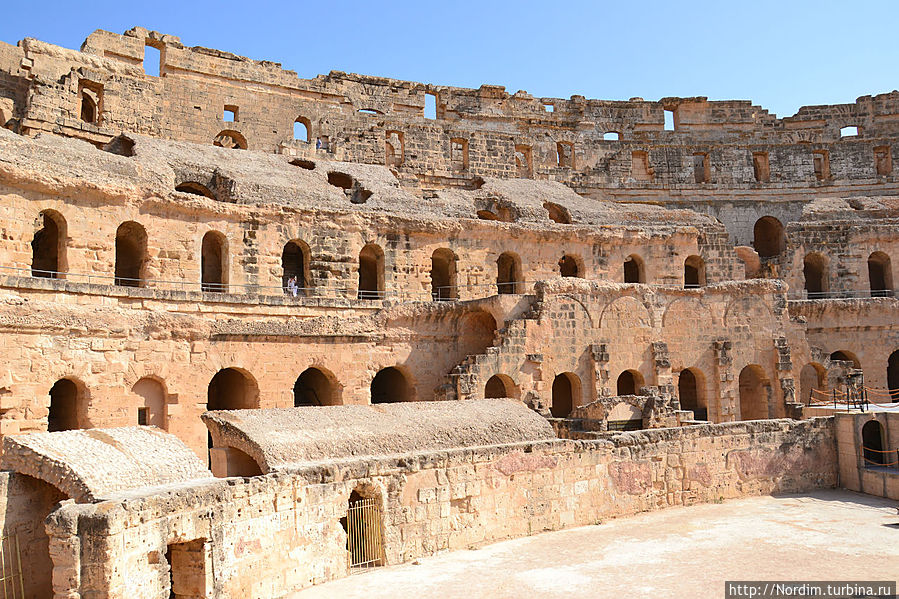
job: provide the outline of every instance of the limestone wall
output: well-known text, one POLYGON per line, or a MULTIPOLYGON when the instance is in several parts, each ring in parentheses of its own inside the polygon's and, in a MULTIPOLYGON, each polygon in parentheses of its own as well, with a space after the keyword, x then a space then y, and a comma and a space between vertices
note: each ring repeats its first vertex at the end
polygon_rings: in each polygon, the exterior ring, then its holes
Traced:
POLYGON ((384 515, 384 559, 390 565, 446 549, 459 549, 543 531, 596 523, 608 518, 671 506, 716 501, 757 494, 806 491, 836 485, 835 444, 830 418, 799 422, 782 420, 627 433, 599 442, 553 441, 410 455, 399 459, 348 461, 245 479, 233 479, 93 505, 67 505, 53 514, 49 526, 55 558, 79 573, 54 579, 57 598, 73 591, 101 596, 164 597, 168 591, 166 549, 176 552, 190 546, 191 584, 210 596, 278 597, 308 585, 346 575, 346 536, 340 524, 352 490, 377 499, 384 515))
POLYGON ((861 414, 839 413, 835 414, 835 428, 838 452, 840 485, 845 488, 862 493, 899 500, 899 459, 899 413, 875 412, 861 414), (872 443, 870 437, 866 438, 863 428, 873 422, 879 424, 879 442, 872 443), (879 445, 872 448, 879 451, 865 451, 865 447, 879 445), (882 467, 877 463, 888 464, 882 467))

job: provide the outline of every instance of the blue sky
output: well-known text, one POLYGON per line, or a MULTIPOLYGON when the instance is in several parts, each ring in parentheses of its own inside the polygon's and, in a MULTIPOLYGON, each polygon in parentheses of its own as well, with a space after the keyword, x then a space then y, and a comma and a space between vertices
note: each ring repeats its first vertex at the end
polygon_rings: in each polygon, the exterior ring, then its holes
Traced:
POLYGON ((501 2, 458 0, 406 2, 353 2, 338 0, 311 2, 218 2, 192 1, 34 2, 9 2, 0 21, 0 40, 13 44, 26 36, 77 49, 91 31, 100 28, 120 33, 136 25, 180 36, 184 44, 207 46, 255 58, 276 61, 306 77, 337 70, 473 88, 485 83, 503 85, 511 94, 521 88, 536 96, 567 98, 573 94, 602 99, 624 99, 639 96, 652 101, 667 96, 707 96, 712 99, 748 99, 783 117, 794 113, 801 105, 852 102, 861 95, 884 93, 899 87, 899 45, 895 42, 899 13, 899 3, 892 1, 732 1, 638 0, 609 2, 570 0, 501 2))

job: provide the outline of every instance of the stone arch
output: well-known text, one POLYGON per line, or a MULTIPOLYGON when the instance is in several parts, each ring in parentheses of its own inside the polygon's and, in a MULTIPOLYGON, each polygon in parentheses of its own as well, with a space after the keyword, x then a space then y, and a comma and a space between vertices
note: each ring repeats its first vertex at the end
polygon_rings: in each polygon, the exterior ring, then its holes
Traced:
POLYGON ((810 362, 803 366, 800 372, 800 394, 799 401, 808 404, 823 399, 822 393, 827 390, 827 371, 824 366, 816 362, 810 362))
POLYGON ((569 211, 561 205, 551 202, 544 202, 543 206, 547 211, 548 217, 553 221, 560 224, 571 224, 571 217, 569 211))
POLYGON ((89 428, 87 416, 87 405, 88 401, 86 388, 83 382, 73 377, 64 377, 54 383, 49 392, 48 432, 53 432, 89 428))
POLYGON ((146 376, 137 381, 132 387, 131 392, 140 398, 137 408, 137 424, 155 426, 163 430, 168 430, 167 398, 168 394, 164 383, 156 377, 146 376))
POLYGON ((453 251, 447 248, 441 248, 434 251, 431 257, 431 274, 432 298, 437 301, 456 299, 458 295, 456 280, 457 273, 456 269, 457 257, 453 251))
POLYGON ((772 327, 774 318, 769 308, 761 298, 753 296, 743 296, 735 299, 729 303, 725 311, 725 327, 733 329, 739 327, 747 330, 760 330, 772 327))
POLYGON ((115 284, 120 286, 143 287, 145 283, 145 271, 147 259, 147 235, 143 226, 139 223, 131 221, 120 224, 117 230, 115 242, 115 284))
POLYGON ((339 388, 334 374, 322 367, 316 366, 311 366, 300 374, 296 380, 293 388, 294 406, 315 406, 340 405, 339 388))
POLYGON ((347 540, 347 552, 348 568, 374 567, 384 565, 384 553, 383 549, 385 545, 383 534, 384 528, 382 524, 383 501, 381 492, 371 484, 359 485, 351 491, 347 503, 347 513, 340 521, 341 526, 346 534, 347 540))
POLYGON ((653 326, 653 320, 649 308, 640 300, 632 296, 621 296, 604 308, 600 321, 600 326, 605 335, 615 339, 633 335, 634 330, 641 330, 648 332, 653 326))
POLYGON ((823 255, 817 252, 813 252, 806 255, 803 262, 804 288, 809 295, 816 294, 822 294, 829 291, 829 278, 828 259, 823 255))
POLYGON ((756 420, 769 418, 770 405, 773 398, 773 390, 770 380, 760 365, 751 364, 744 367, 739 374, 739 395, 741 420, 756 420))
POLYGON ((624 283, 646 283, 645 264, 643 258, 636 254, 632 254, 625 258, 623 265, 624 279, 624 283))
POLYGON ((306 295, 311 287, 310 266, 310 248, 303 240, 295 239, 286 243, 282 251, 281 261, 282 273, 282 288, 287 292, 289 288, 289 282, 292 278, 296 279, 297 291, 298 295, 306 295))
POLYGON ((499 294, 517 294, 522 292, 522 275, 521 260, 518 254, 513 252, 503 252, 497 260, 497 288, 499 294))
POLYGON ((633 369, 629 369, 624 371, 618 376, 616 384, 616 393, 618 396, 629 395, 640 395, 641 388, 645 386, 644 377, 638 370, 633 369))
POLYGON ((706 286, 706 272, 704 259, 697 255, 692 255, 687 257, 684 263, 684 288, 696 288, 706 286))
POLYGON ((520 390, 511 377, 504 374, 495 374, 488 379, 485 387, 484 398, 520 398, 520 390))
POLYGON ((769 258, 778 256, 786 249, 786 239, 782 222, 778 219, 772 216, 764 216, 757 220, 754 226, 753 233, 753 246, 760 258, 769 258))
POLYGON ((202 196, 214 200, 218 199, 207 186, 195 181, 186 181, 179 184, 175 187, 175 191, 195 195, 202 196))
POLYGON ((692 367, 681 370, 678 378, 678 393, 681 409, 693 411, 695 420, 708 420, 708 404, 706 394, 706 383, 704 374, 698 368, 692 367))
POLYGON ((387 367, 380 370, 373 378, 371 384, 371 404, 405 402, 414 400, 414 388, 403 368, 399 367, 387 367))
POLYGON ((218 231, 209 231, 203 236, 201 247, 201 289, 205 292, 228 292, 228 245, 226 237, 218 231))
POLYGON ((232 149, 248 149, 247 139, 239 132, 232 130, 224 130, 214 137, 213 144, 214 146, 232 149))
POLYGON ((385 258, 383 250, 377 244, 367 244, 359 253, 359 266, 358 299, 383 299, 385 291, 385 275, 384 266, 385 258))
POLYGON ((867 260, 869 283, 872 296, 891 296, 893 291, 893 281, 890 256, 881 251, 876 251, 871 253, 867 260))
POLYGON ((675 299, 666 308, 662 318, 662 327, 682 331, 685 327, 697 324, 701 326, 707 326, 711 324, 713 317, 706 304, 695 297, 683 297, 675 299))
POLYGON ((293 138, 294 140, 308 143, 311 136, 311 122, 306 118, 298 115, 293 124, 293 138))
POLYGON ((583 261, 580 256, 569 254, 565 254, 558 262, 561 277, 584 278, 584 268, 583 261))
POLYGON ((48 209, 40 212, 39 219, 42 227, 36 231, 31 243, 32 251, 32 276, 48 278, 64 278, 68 267, 67 260, 67 224, 65 218, 57 211, 48 209))
POLYGON ((557 375, 554 379, 552 387, 552 392, 551 413, 554 418, 568 418, 573 408, 580 405, 581 385, 580 378, 575 374, 571 372, 565 372, 557 375))
POLYGON ((877 420, 872 419, 866 422, 862 427, 861 435, 864 463, 866 467, 870 465, 883 465, 887 460, 884 458, 888 455, 884 453, 885 445, 885 437, 883 425, 877 420))
POLYGON ((861 364, 859 359, 854 352, 846 350, 838 350, 830 353, 830 361, 837 361, 850 362, 853 364, 853 368, 857 369, 861 369, 861 364))
POLYGON ((207 395, 207 410, 225 410, 254 409, 259 407, 260 401, 258 383, 252 375, 244 369, 236 367, 229 367, 219 370, 212 378, 208 386, 207 395))

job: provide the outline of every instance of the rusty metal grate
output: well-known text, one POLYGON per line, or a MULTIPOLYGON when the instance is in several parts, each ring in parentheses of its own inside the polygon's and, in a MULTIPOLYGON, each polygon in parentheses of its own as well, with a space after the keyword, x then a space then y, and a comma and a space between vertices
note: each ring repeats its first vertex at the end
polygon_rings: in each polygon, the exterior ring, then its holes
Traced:
POLYGON ((24 578, 22 572, 21 554, 17 535, 0 536, 0 593, 3 599, 24 599, 25 595, 24 586, 24 578))
POLYGON ((380 507, 378 501, 373 498, 363 498, 350 503, 346 521, 348 558, 349 569, 358 569, 374 567, 383 565, 382 522, 380 507))

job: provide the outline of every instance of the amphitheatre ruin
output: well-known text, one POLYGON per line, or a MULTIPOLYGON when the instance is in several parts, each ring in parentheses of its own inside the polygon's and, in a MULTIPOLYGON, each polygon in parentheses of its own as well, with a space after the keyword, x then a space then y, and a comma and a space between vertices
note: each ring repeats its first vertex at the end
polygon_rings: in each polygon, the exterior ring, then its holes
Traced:
POLYGON ((18 598, 279 598, 364 568, 409 563, 424 556, 656 510, 758 496, 840 489, 899 500, 899 312, 890 257, 899 254, 899 91, 860 98, 853 104, 802 107, 794 116, 778 117, 748 101, 710 101, 704 97, 617 101, 536 97, 492 85, 466 89, 337 72, 305 80, 275 63, 184 44, 176 37, 137 27, 121 34, 97 30, 76 51, 29 38, 0 46, 0 317, 0 405, 2 529, 0 580, 18 598))

